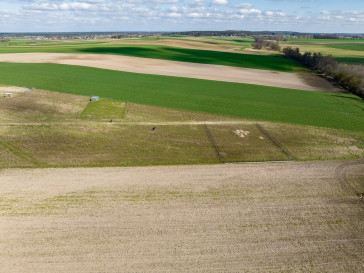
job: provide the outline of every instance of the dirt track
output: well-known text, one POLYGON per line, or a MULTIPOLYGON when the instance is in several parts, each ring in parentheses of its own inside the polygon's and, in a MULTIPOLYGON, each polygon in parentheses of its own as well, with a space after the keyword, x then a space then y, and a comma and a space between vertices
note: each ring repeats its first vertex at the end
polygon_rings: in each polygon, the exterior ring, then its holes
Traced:
POLYGON ((0 62, 31 63, 52 63, 73 65, 86 66, 107 69, 139 73, 162 75, 212 80, 253 84, 312 91, 333 92, 342 92, 342 90, 334 86, 324 79, 314 75, 280 72, 264 70, 241 68, 226 66, 203 64, 179 62, 146 58, 98 54, 75 54, 53 53, 18 53, 14 54, 0 54, 0 62))
POLYGON ((347 162, 311 162, 276 164, 265 164, 123 168, 47 169, 24 169, 0 170, 0 263, 2 272, 144 272, 148 271, 183 272, 364 272, 364 202, 346 184, 364 174, 364 161, 347 162))

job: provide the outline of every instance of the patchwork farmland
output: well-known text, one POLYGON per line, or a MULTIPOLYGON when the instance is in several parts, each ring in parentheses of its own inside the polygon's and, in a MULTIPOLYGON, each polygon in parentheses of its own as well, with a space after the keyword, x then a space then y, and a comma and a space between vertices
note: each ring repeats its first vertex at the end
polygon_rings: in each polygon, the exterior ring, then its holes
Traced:
MULTIPOLYGON (((363 100, 296 63, 281 56, 248 50, 251 39, 236 39, 183 37, 163 39, 136 39, 69 42, 65 41, 4 44, 0 46, 0 215, 0 234, 0 263, 5 272, 143 272, 147 271, 202 272, 282 272, 286 271, 339 272, 361 272, 364 268, 363 254, 364 132, 363 100), (100 101, 90 101, 90 96, 100 96, 100 101)), ((330 44, 327 48, 342 49, 343 45, 330 44)), ((347 50, 362 50, 349 44, 347 50)))

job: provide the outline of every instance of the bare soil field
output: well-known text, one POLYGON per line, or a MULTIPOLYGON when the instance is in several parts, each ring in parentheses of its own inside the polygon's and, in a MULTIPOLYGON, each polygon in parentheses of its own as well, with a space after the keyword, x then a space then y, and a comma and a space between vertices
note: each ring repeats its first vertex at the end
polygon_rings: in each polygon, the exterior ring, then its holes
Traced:
POLYGON ((219 40, 218 43, 213 43, 214 41, 210 39, 206 39, 198 37, 199 38, 193 38, 189 37, 188 39, 193 40, 195 39, 197 41, 192 41, 173 39, 150 40, 130 39, 122 39, 110 42, 107 44, 143 44, 160 45, 178 47, 182 48, 197 49, 212 50, 216 51, 229 52, 240 53, 236 50, 240 50, 241 46, 235 45, 231 45, 231 42, 227 41, 219 40))
POLYGON ((231 82, 244 83, 295 89, 312 91, 333 92, 343 92, 341 88, 336 87, 326 80, 317 76, 308 74, 301 74, 263 70, 242 68, 218 65, 191 63, 145 58, 99 54, 76 54, 54 53, 17 53, 13 54, 0 54, 0 62, 31 63, 52 63, 85 66, 106 69, 138 73, 162 75, 202 79, 231 82))
POLYGON ((364 161, 343 161, 295 163, 162 167, 61 169, 22 169, 0 170, 0 262, 1 272, 214 272, 364 272, 364 200, 357 195, 364 187, 364 161))

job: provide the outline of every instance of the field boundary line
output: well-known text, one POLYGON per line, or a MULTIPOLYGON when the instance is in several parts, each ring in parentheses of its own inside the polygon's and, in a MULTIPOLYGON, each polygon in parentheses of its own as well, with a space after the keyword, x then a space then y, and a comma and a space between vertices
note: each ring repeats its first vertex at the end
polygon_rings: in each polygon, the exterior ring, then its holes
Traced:
POLYGON ((256 127, 265 135, 280 149, 287 155, 289 160, 287 161, 295 161, 295 159, 294 157, 288 150, 284 148, 282 144, 281 145, 277 139, 276 139, 265 130, 260 124, 256 123, 256 127))
POLYGON ((126 101, 124 109, 123 117, 121 118, 125 119, 126 117, 129 104, 129 103, 130 102, 126 101))
POLYGON ((80 115, 80 118, 84 117, 82 114, 90 102, 89 100, 87 103, 80 113, 79 117, 80 115))
POLYGON ((228 162, 224 164, 254 164, 271 163, 288 163, 293 161, 291 160, 268 160, 264 161, 244 161, 228 162))
POLYGON ((216 143, 215 140, 208 127, 205 123, 204 126, 208 135, 212 141, 215 148, 220 158, 225 165, 227 163, 219 148, 216 143))

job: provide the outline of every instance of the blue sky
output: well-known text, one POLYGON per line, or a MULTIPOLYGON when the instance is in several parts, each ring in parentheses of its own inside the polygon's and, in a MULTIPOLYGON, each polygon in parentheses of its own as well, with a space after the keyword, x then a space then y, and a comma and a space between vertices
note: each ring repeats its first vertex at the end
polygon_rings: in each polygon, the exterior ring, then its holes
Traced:
POLYGON ((50 31, 174 31, 197 30, 269 30, 274 31, 281 30, 305 32, 339 32, 364 33, 364 0, 358 0, 242 0, 105 0, 0 0, 0 32, 27 32, 50 31))

